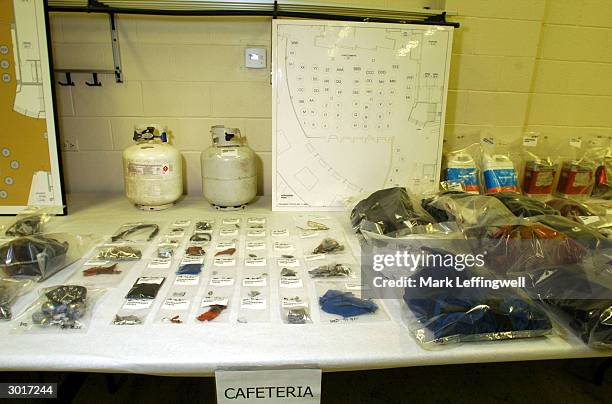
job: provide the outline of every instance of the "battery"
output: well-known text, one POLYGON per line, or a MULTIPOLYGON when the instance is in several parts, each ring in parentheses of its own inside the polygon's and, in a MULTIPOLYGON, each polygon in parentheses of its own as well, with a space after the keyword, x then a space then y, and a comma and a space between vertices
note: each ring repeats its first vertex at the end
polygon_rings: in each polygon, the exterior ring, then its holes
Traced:
POLYGON ((557 192, 563 195, 574 196, 587 195, 592 184, 593 180, 593 167, 589 165, 581 164, 575 161, 565 161, 562 165, 559 181, 557 187, 557 192))
POLYGON ((523 179, 523 189, 526 194, 531 195, 548 195, 552 194, 554 181, 556 173, 556 168, 554 164, 546 161, 536 160, 527 161, 525 165, 525 171, 523 179))

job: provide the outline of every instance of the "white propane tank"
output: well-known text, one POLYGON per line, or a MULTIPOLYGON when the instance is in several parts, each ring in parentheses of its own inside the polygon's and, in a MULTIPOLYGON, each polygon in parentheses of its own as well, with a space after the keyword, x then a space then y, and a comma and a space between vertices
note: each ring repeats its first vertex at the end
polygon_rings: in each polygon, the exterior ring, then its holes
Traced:
POLYGON ((242 208, 256 197, 257 181, 255 154, 249 147, 245 145, 239 129, 219 125, 211 127, 212 146, 203 152, 201 157, 202 163, 202 172, 204 197, 217 208, 228 209, 237 209, 242 208))
POLYGON ((125 188, 125 193, 128 200, 139 208, 145 210, 162 210, 171 207, 181 196, 183 191, 182 168, 182 158, 179 151, 167 143, 167 134, 165 128, 158 125, 136 126, 133 139, 137 143, 124 150, 123 157, 125 188))

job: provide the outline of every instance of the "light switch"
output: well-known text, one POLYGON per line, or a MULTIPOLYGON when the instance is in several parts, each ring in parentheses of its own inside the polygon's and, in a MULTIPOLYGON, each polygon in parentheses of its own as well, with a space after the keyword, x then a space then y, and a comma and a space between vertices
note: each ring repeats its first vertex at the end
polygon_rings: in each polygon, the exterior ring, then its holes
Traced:
POLYGON ((245 48, 245 64, 247 68, 255 68, 257 69, 266 68, 266 48, 245 48))

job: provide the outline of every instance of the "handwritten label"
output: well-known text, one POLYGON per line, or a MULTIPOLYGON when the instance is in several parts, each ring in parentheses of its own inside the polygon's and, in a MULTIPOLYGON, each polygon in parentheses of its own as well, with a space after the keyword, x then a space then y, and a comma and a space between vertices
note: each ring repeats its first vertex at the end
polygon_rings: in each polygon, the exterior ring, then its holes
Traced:
POLYGON ((148 309, 152 304, 154 300, 155 299, 127 299, 122 307, 122 309, 127 310, 141 310, 148 309))
POLYGON ((198 275, 177 275, 175 279, 174 285, 195 286, 199 285, 200 276, 198 275))
POLYGON ((204 257, 194 256, 185 256, 181 261, 180 266, 191 264, 198 264, 202 265, 204 262, 204 257))
POLYGON ((169 269, 171 265, 171 259, 159 258, 154 258, 156 259, 152 259, 148 265, 148 268, 153 269, 169 269))
POLYGON ((274 249, 278 251, 291 251, 295 250, 295 248, 294 244, 285 242, 275 242, 274 245, 274 249))
POLYGON ((258 297, 246 297, 241 299, 240 307, 243 309, 256 310, 265 310, 267 306, 265 297, 256 296, 258 297))
POLYGON ((228 267, 235 266, 236 262, 235 258, 227 257, 219 256, 221 257, 215 257, 213 263, 216 266, 224 267, 228 267))
POLYGON ((246 248, 250 250, 262 250, 266 249, 266 245, 265 241, 259 240, 255 241, 247 241, 246 244, 246 248))
POLYGON ((262 267, 266 265, 266 258, 262 257, 258 257, 252 258, 254 257, 250 257, 245 259, 245 266, 250 267, 262 267))
POLYGON ((226 286, 233 286, 235 282, 235 279, 231 277, 212 277, 210 280, 210 285, 213 286, 223 287, 226 286))
POLYGON ((236 236, 238 233, 238 229, 236 228, 223 228, 225 229, 220 229, 220 236, 236 236))
POLYGON ((301 278, 289 277, 281 277, 279 282, 281 288, 302 288, 303 286, 303 282, 301 278))
POLYGON ((257 286, 262 287, 267 286, 267 282, 266 277, 262 276, 257 276, 259 277, 248 277, 243 279, 242 286, 247 287, 253 287, 257 286))
POLYGON ((220 306, 228 306, 229 299, 226 297, 208 296, 203 298, 202 298, 200 306, 202 308, 219 305, 220 306))
POLYGON ((286 229, 276 229, 271 232, 272 236, 278 237, 289 236, 289 231, 286 229))
POLYGON ((177 298, 166 298, 163 303, 161 308, 167 310, 187 310, 189 307, 189 300, 185 299, 177 298))
POLYGON ((266 233, 265 229, 249 229, 247 232, 247 236, 250 237, 265 237, 266 233))

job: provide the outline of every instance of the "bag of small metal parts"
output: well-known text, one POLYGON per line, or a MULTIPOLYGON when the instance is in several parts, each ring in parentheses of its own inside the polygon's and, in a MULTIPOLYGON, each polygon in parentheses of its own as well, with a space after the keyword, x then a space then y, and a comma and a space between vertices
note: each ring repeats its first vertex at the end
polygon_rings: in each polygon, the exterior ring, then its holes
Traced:
POLYGON ((285 289, 280 291, 279 296, 280 301, 281 321, 286 324, 305 324, 312 323, 312 320, 310 316, 309 299, 305 289, 285 289))
POLYGON ((29 206, 17 215, 15 222, 4 229, 4 233, 6 237, 20 237, 33 235, 43 233, 44 226, 50 219, 53 216, 52 211, 49 207, 41 206, 29 206))
POLYGON ((93 255, 94 259, 101 261, 110 261, 114 262, 127 261, 137 261, 141 259, 143 255, 142 252, 146 246, 137 244, 126 243, 118 244, 106 244, 96 247, 93 255))
POLYGON ((247 323, 261 323, 270 321, 270 309, 269 305, 270 291, 269 287, 241 287, 239 309, 237 322, 242 324, 247 323))
POLYGON ((147 243, 152 241, 160 233, 160 227, 158 224, 149 222, 137 222, 133 223, 128 223, 124 224, 111 236, 110 241, 112 243, 147 243))
POLYGON ((539 270, 546 267, 579 263, 591 256, 588 250, 582 245, 565 234, 541 223, 516 218, 515 221, 502 225, 477 228, 471 228, 464 233, 475 253, 487 252, 484 257, 485 262, 498 276, 517 275, 539 270))
POLYGON ((134 263, 129 261, 118 262, 106 261, 99 261, 95 259, 89 259, 79 267, 69 279, 69 282, 89 287, 115 288, 122 282, 125 277, 134 266, 134 263))
POLYGON ((20 296, 24 295, 32 289, 34 282, 28 279, 22 279, 0 278, 0 321, 5 321, 12 320, 15 313, 13 309, 14 305, 20 296))
POLYGON ((307 260, 306 264, 309 276, 313 279, 327 279, 325 278, 352 279, 357 278, 360 272, 360 267, 351 256, 343 255, 344 256, 332 257, 325 257, 325 259, 319 260, 307 260))
POLYGON ((183 324, 187 322, 194 298, 197 291, 197 287, 174 287, 163 300, 159 310, 155 317, 154 322, 164 324, 183 324))
POLYGON ((409 276, 410 283, 406 282, 403 298, 406 308, 403 312, 405 322, 415 339, 426 348, 433 348, 441 345, 473 341, 483 341, 537 337, 551 333, 553 327, 549 318, 543 310, 518 289, 500 286, 496 289, 492 282, 498 282, 505 280, 494 275, 484 267, 471 266, 459 271, 451 262, 459 262, 456 257, 449 261, 445 258, 456 254, 441 250, 431 250, 429 256, 439 255, 442 259, 429 259, 409 276))
POLYGON ((154 300, 155 299, 125 299, 122 303, 122 305, 111 321, 111 325, 143 325, 151 310, 154 300))
POLYGON ((345 281, 330 281, 326 282, 317 282, 315 286, 318 298, 319 312, 319 317, 322 324, 343 324, 364 323, 388 321, 389 318, 379 300, 370 299, 367 295, 367 286, 362 285, 358 282, 353 281, 349 282, 345 281))
POLYGON ((39 298, 23 313, 14 320, 14 331, 21 332, 52 333, 60 331, 76 330, 85 331, 90 324, 95 304, 104 294, 107 290, 98 288, 88 288, 81 285, 67 284, 41 289, 39 298))
POLYGON ((327 255, 350 254, 351 250, 346 241, 343 233, 337 232, 330 232, 330 233, 316 237, 301 240, 301 244, 303 249, 303 253, 305 257, 320 255, 327 255))
POLYGON ((409 234, 430 232, 432 225, 436 223, 435 219, 424 210, 416 199, 406 188, 395 187, 377 191, 357 203, 351 212, 350 217, 353 229, 357 234, 364 230, 392 237, 398 237, 409 234))
POLYGON ((233 284, 230 286, 222 286, 218 287, 214 286, 208 286, 204 294, 200 299, 199 307, 196 311, 195 319, 196 323, 200 323, 204 324, 213 322, 214 323, 226 323, 230 321, 230 312, 229 308, 232 303, 234 294, 234 289, 233 284))
POLYGON ((189 243, 194 245, 205 246, 211 242, 212 238, 212 237, 211 233, 205 232, 194 232, 189 238, 189 243))
POLYGON ((212 234, 212 233, 214 229, 215 220, 213 219, 202 219, 204 220, 200 220, 196 221, 194 229, 194 233, 207 233, 212 234))
POLYGON ((171 259, 174 255, 180 244, 179 240, 166 239, 162 239, 157 247, 156 254, 157 258, 164 259, 171 259))
POLYGON ((0 245, 0 268, 8 278, 27 278, 42 281, 46 279, 80 259, 88 252, 97 240, 91 236, 83 236, 64 233, 53 233, 19 237, 0 245))
POLYGON ((587 266, 571 266, 553 267, 545 269, 538 273, 533 273, 528 281, 527 291, 535 298, 539 300, 550 310, 557 320, 591 347, 606 349, 612 349, 612 288, 609 281, 609 274, 598 275, 587 266))

